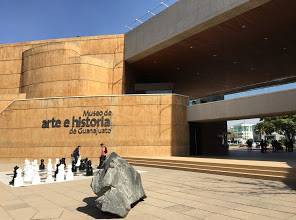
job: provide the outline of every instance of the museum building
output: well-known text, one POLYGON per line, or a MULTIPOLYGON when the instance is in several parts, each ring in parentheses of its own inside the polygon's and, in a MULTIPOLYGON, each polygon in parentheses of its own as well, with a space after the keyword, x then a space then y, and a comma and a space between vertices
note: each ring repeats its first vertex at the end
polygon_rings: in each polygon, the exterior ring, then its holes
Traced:
POLYGON ((125 35, 110 35, 36 41, 0 45, 0 158, 40 158, 69 157, 75 146, 80 145, 83 156, 97 157, 99 144, 104 142, 110 150, 125 156, 176 156, 206 153, 227 153, 228 149, 224 141, 227 120, 284 113, 296 111, 295 103, 286 103, 287 99, 296 98, 296 90, 256 98, 257 102, 266 101, 266 109, 252 110, 245 112, 247 108, 236 110, 238 105, 244 106, 249 100, 236 100, 239 105, 222 100, 225 94, 266 86, 296 81, 296 46, 295 42, 296 4, 294 0, 248 0, 207 1, 181 0, 167 9, 125 35), (189 99, 203 99, 205 103, 190 107, 189 99), (273 107, 275 97, 287 97, 279 100, 284 106, 273 107))

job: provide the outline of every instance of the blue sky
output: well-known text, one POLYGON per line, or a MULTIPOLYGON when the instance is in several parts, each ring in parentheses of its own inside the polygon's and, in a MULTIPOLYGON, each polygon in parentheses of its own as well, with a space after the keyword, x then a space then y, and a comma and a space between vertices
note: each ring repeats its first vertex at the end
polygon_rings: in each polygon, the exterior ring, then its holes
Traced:
POLYGON ((229 100, 230 99, 236 98, 249 96, 261 94, 274 92, 279 91, 281 91, 291 89, 296 89, 296 83, 289 83, 287 84, 263 88, 255 89, 244 92, 227 95, 226 94, 225 99, 229 100))
MULTIPOLYGON (((110 34, 123 33, 127 31, 126 25, 132 24, 134 20, 144 15, 149 10, 154 9, 160 4, 160 0, 0 0, 0 43, 11 43, 23 41, 80 36, 87 36, 103 34, 110 34)), ((169 3, 176 2, 173 0, 165 0, 169 3)))

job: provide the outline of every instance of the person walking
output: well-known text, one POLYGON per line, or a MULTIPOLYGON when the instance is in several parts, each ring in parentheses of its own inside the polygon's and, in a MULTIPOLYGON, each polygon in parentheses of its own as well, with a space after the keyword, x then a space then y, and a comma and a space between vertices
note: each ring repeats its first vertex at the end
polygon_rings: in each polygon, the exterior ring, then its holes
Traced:
POLYGON ((105 161, 106 157, 106 155, 108 152, 107 148, 102 142, 100 145, 100 162, 98 168, 99 169, 101 169, 104 161, 105 161))
POLYGON ((248 151, 252 151, 252 147, 253 141, 252 139, 248 139, 247 142, 246 141, 248 151))
POLYGON ((72 156, 72 159, 75 163, 76 164, 80 155, 80 146, 77 146, 73 152, 71 156, 72 156))
POLYGON ((265 144, 263 139, 261 139, 260 143, 261 153, 264 153, 265 151, 265 144))

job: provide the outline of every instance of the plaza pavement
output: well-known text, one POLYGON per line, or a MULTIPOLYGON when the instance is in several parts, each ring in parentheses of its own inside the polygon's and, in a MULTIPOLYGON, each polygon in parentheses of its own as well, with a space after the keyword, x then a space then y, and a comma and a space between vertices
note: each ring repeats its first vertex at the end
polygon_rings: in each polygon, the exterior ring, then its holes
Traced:
MULTIPOLYGON (((129 213, 126 219, 137 219, 141 220, 150 219, 184 220, 189 219, 258 219, 262 220, 275 219, 281 219, 296 220, 296 191, 291 189, 283 183, 270 181, 197 173, 145 167, 135 167, 139 170, 147 172, 141 174, 144 187, 147 197, 144 201, 137 204, 129 213)), ((0 220, 13 219, 61 219, 65 220, 86 219, 109 219, 115 217, 111 215, 100 214, 94 206, 94 199, 96 198, 90 187, 90 180, 72 181, 71 182, 18 188, 12 188, 0 183, 0 220)), ((12 170, 13 164, 0 164, 0 171, 12 170)))

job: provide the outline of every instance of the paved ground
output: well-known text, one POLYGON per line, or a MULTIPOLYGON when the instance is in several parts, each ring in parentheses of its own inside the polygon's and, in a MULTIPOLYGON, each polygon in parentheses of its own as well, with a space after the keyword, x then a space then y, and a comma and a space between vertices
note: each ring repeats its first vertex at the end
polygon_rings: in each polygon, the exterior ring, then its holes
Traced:
MULTIPOLYGON (((266 219, 283 219, 296 220, 296 191, 294 191, 282 183, 278 182, 205 174, 145 167, 138 167, 136 169, 149 171, 141 174, 145 190, 148 197, 145 201, 138 204, 132 209, 126 219, 166 219, 171 220, 176 219, 180 220, 193 219, 258 219, 262 220, 266 219)), ((73 182, 44 185, 20 188, 12 188, 0 183, 0 220, 13 219, 68 219, 72 220, 77 219, 102 219, 115 217, 108 215, 100 214, 94 206, 94 202, 95 196, 92 192, 89 180, 82 180, 73 182)), ((0 171, 3 171, 12 166, 7 164, 0 166, 0 171)))
POLYGON ((253 150, 248 152, 247 147, 241 147, 231 146, 229 149, 229 153, 226 157, 225 155, 224 158, 228 159, 247 160, 273 162, 285 162, 296 166, 296 160, 295 162, 296 154, 296 149, 294 149, 294 152, 286 152, 284 151, 272 152, 272 148, 270 146, 266 153, 262 153, 261 154, 260 149, 253 148, 253 150))

